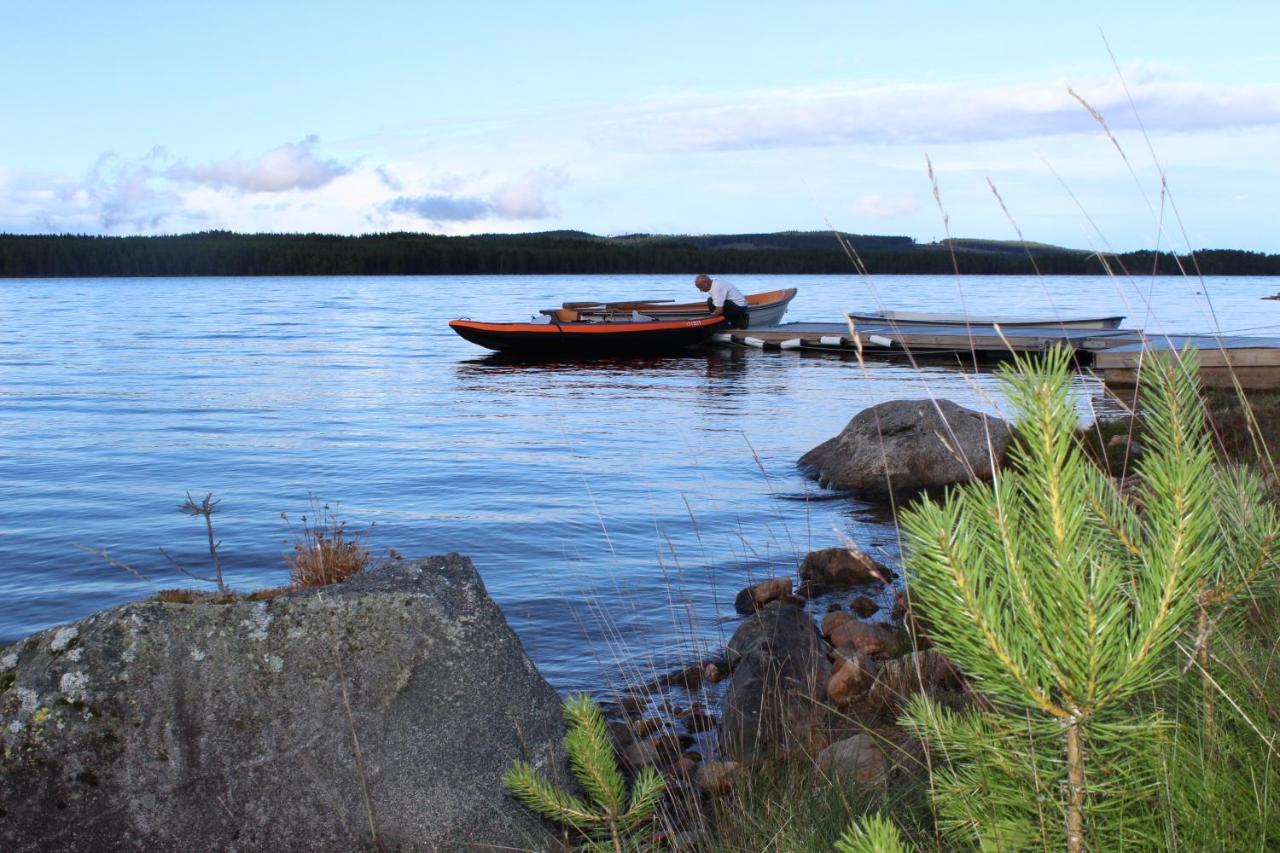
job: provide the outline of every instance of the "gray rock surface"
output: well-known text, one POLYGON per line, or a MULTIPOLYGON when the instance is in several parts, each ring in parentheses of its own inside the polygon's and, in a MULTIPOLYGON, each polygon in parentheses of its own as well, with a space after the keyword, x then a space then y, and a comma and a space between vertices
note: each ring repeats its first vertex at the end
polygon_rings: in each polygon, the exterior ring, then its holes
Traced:
POLYGON ((536 671, 467 557, 450 555, 379 569, 326 589, 294 592, 269 600, 218 605, 136 602, 36 635, 0 651, 0 850, 356 850, 380 845, 385 850, 445 850, 551 846, 547 830, 503 792, 500 776, 520 756, 558 777, 563 773, 561 700, 536 671))
POLYGON ((906 494, 974 480, 990 480, 993 456, 998 466, 1008 446, 1010 435, 1009 425, 1001 419, 971 410, 946 400, 887 401, 855 414, 839 435, 808 451, 799 463, 813 472, 824 486, 846 489, 870 496, 886 496, 892 493, 906 494))
POLYGON ((874 740, 866 734, 859 734, 832 744, 820 753, 817 760, 817 766, 823 773, 859 787, 883 786, 887 780, 888 764, 884 754, 877 746, 874 740))
POLYGON ((821 733, 826 723, 826 686, 831 675, 825 644, 817 633, 811 618, 800 606, 774 601, 746 620, 736 630, 727 647, 727 657, 734 674, 723 700, 719 736, 720 747, 725 755, 739 760, 807 749, 821 733))

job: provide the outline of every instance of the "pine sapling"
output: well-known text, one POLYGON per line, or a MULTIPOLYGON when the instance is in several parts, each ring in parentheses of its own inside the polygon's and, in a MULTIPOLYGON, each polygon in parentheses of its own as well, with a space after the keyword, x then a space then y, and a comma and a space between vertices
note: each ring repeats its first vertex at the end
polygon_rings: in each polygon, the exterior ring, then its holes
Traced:
POLYGON ((1134 700, 1176 670, 1169 654, 1195 618, 1199 597, 1231 557, 1262 553, 1267 542, 1218 519, 1223 504, 1251 492, 1217 467, 1199 396, 1197 360, 1191 351, 1176 359, 1149 356, 1144 389, 1146 451, 1137 466, 1138 491, 1131 497, 1090 460, 1079 446, 1068 349, 1058 346, 1041 360, 1020 360, 1000 376, 1023 435, 992 484, 973 484, 950 491, 942 502, 921 501, 903 515, 907 566, 922 615, 930 621, 933 641, 992 703, 993 711, 951 714, 925 700, 913 701, 904 722, 932 743, 945 761, 936 793, 943 824, 987 846, 1007 848, 1031 845, 1078 851, 1146 839, 1152 829, 1130 818, 1155 784, 1138 757, 1164 725, 1158 717, 1135 715, 1134 700))
POLYGON ((568 825, 588 839, 590 849, 621 851, 635 848, 640 840, 640 831, 659 805, 665 786, 664 778, 654 768, 644 768, 634 778, 629 795, 615 756, 603 716, 593 701, 584 693, 565 700, 564 708, 568 724, 565 745, 571 771, 587 795, 588 801, 556 787, 526 762, 518 761, 504 774, 503 783, 519 801, 532 811, 555 822, 568 825))

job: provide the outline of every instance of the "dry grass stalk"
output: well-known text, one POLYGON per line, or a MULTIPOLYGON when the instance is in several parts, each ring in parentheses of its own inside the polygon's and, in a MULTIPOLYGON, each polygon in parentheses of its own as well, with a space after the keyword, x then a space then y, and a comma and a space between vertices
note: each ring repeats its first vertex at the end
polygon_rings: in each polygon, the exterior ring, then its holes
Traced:
MULTIPOLYGON (((290 570, 290 579, 293 586, 299 588, 321 587, 336 583, 376 565, 368 541, 368 531, 348 533, 345 521, 340 521, 329 505, 317 506, 313 498, 312 520, 302 515, 300 531, 296 531, 292 554, 286 554, 284 559, 290 570)), ((400 556, 391 550, 388 558, 395 560, 400 556)), ((281 517, 288 521, 288 515, 282 512, 281 517)))

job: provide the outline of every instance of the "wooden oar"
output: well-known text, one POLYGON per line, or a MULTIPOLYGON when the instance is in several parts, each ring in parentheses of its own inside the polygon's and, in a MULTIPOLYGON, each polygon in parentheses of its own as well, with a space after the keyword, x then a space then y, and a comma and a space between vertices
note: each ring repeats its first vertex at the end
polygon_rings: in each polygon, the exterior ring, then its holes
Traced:
POLYGON ((592 308, 615 310, 632 310, 647 305, 665 303, 673 303, 675 299, 648 299, 618 302, 562 302, 562 308, 574 310, 582 310, 592 308))

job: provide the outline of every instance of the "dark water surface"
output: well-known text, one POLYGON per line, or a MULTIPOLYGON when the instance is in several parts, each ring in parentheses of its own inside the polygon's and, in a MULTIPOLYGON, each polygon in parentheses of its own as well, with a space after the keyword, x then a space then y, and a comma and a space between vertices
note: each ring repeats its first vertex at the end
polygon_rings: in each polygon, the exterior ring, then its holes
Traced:
MULTIPOLYGON (((358 529, 376 522, 371 541, 412 557, 455 551, 470 555, 537 664, 558 689, 591 688, 717 650, 737 622, 732 597, 748 581, 791 571, 807 549, 836 545, 835 526, 893 565, 898 560, 895 532, 879 510, 816 490, 794 467, 795 460, 872 402, 937 395, 993 412, 1001 405, 990 374, 963 374, 949 367, 877 363, 862 367, 836 357, 721 349, 638 361, 522 366, 495 362, 448 331, 449 318, 518 319, 566 299, 698 296, 686 275, 451 278, 233 278, 0 281, 0 642, 143 595, 150 588, 74 545, 104 549, 152 577, 157 588, 191 585, 157 551, 161 545, 195 568, 206 564, 202 523, 177 511, 186 491, 222 498, 215 521, 227 574, 240 589, 282 584, 290 535, 281 511, 297 521, 314 493, 358 529)), ((1105 278, 885 278, 737 276, 732 279, 744 292, 799 285, 788 320, 839 321, 841 309, 883 307, 990 313, 1124 313, 1131 324, 1164 331, 1212 331, 1216 320, 1200 290, 1210 292, 1219 329, 1270 332, 1280 323, 1280 303, 1259 301, 1279 287, 1270 279, 1156 280, 1125 281, 1105 278)), ((1096 381, 1080 380, 1082 412, 1102 401, 1096 381)))

